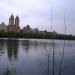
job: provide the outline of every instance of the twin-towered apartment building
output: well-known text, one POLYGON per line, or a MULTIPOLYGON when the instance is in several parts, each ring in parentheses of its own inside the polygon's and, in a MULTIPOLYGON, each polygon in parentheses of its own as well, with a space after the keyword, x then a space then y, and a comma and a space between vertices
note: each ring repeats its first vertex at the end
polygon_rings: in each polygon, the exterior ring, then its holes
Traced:
POLYGON ((9 19, 9 25, 7 27, 7 31, 11 31, 20 32, 19 22, 19 18, 17 14, 16 18, 14 18, 13 14, 12 14, 9 19))
POLYGON ((20 22, 18 15, 17 15, 15 19, 13 15, 14 14, 12 14, 9 19, 9 24, 7 25, 5 25, 3 21, 1 25, 0 23, 0 31, 11 32, 21 32, 19 31, 28 32, 38 32, 38 29, 37 28, 33 29, 29 27, 31 26, 28 25, 22 29, 20 29, 19 21, 20 22))
MULTIPOLYGON (((0 23, 0 31, 9 32, 31 32, 36 33, 36 32, 44 34, 46 34, 47 30, 41 31, 38 30, 38 28, 33 29, 28 25, 24 27, 22 28, 24 29, 20 29, 19 21, 20 22, 18 15, 17 15, 15 19, 13 15, 13 13, 9 18, 9 24, 7 25, 5 25, 3 21, 1 25, 0 23)), ((52 33, 57 34, 55 31, 52 33)), ((50 33, 52 32, 47 32, 50 33)))

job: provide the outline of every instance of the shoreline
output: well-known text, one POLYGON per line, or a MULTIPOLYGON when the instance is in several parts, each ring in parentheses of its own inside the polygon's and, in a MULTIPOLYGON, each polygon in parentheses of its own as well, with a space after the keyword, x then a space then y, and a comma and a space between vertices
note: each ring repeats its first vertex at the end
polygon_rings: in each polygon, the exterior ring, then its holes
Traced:
POLYGON ((12 37, 8 38, 2 37, 4 38, 0 38, 1 41, 1 39, 5 40, 9 40, 7 39, 14 40, 35 40, 33 39, 38 40, 70 40, 68 41, 72 40, 75 41, 75 39, 54 39, 56 38, 51 39, 41 38, 10 38, 12 37))

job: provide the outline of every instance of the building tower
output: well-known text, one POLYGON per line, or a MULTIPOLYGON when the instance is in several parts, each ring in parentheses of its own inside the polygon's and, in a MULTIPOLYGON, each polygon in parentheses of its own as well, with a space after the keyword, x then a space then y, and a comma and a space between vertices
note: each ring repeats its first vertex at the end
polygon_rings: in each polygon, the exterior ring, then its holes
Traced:
POLYGON ((12 14, 9 19, 9 25, 12 25, 10 26, 14 25, 14 18, 13 14, 12 14))
POLYGON ((19 19, 18 14, 15 19, 15 26, 18 27, 19 27, 19 19))

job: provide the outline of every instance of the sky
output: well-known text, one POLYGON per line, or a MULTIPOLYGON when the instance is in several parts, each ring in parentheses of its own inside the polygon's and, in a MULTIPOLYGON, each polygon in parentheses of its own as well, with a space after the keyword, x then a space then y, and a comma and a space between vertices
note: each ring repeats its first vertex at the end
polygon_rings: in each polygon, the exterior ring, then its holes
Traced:
POLYGON ((51 31, 51 7, 52 9, 52 30, 54 30, 59 33, 65 33, 64 17, 64 13, 65 13, 65 17, 66 31, 67 34, 74 34, 75 36, 75 7, 74 9, 75 5, 75 0, 0 0, 0 24, 1 22, 5 22, 5 24, 8 24, 9 22, 9 18, 13 12, 14 17, 18 16, 17 15, 17 13, 20 19, 20 27, 22 28, 27 25, 30 25, 32 29, 33 28, 38 28, 40 30, 44 30, 51 31))

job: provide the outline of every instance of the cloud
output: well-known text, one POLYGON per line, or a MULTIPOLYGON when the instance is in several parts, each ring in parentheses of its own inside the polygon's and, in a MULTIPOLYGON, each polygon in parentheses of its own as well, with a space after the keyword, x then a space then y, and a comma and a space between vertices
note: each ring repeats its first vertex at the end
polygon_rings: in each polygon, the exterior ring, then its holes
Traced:
POLYGON ((34 16, 35 15, 35 16, 40 16, 40 17, 43 17, 46 13, 49 13, 50 7, 49 7, 50 6, 49 3, 47 3, 48 0, 38 0, 38 1, 37 0, 12 0, 11 2, 10 0, 4 0, 0 2, 0 10, 2 10, 2 12, 1 13, 6 15, 6 14, 13 13, 14 15, 19 14, 19 16, 21 16, 21 17, 25 17, 25 16, 27 17, 28 16, 29 17, 29 16, 34 16), (43 16, 41 16, 43 14, 43 16), (3 13, 6 12, 6 13, 3 13), (3 12, 4 11, 4 12, 3 12), (44 14, 43 13, 44 13, 44 14))

